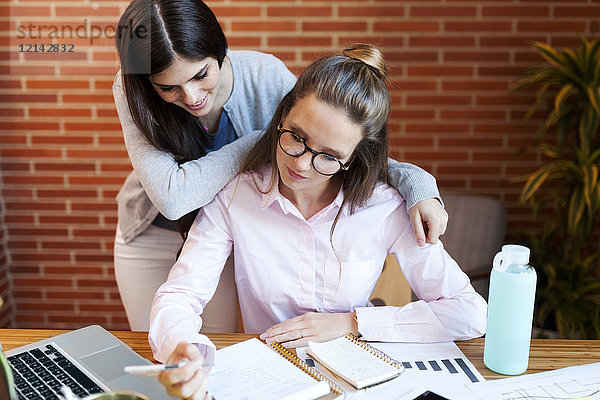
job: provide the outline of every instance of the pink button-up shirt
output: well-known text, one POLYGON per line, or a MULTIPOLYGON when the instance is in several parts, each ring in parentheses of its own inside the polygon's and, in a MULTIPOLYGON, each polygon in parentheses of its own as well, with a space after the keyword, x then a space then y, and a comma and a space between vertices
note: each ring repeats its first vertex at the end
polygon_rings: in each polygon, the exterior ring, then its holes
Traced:
POLYGON ((156 359, 165 361, 180 341, 210 345, 210 340, 198 333, 202 324, 201 313, 215 291, 225 262, 233 249, 235 256, 235 277, 245 331, 249 333, 261 333, 273 325, 308 312, 350 312, 356 309, 359 331, 367 340, 423 342, 461 340, 481 336, 485 330, 487 302, 472 288, 468 278, 440 244, 418 247, 403 200, 396 190, 385 184, 379 184, 367 204, 351 215, 344 206, 332 237, 339 261, 330 244, 330 229, 344 198, 341 190, 332 203, 307 220, 290 201, 281 195, 277 188, 265 194, 258 190, 266 191, 271 177, 271 167, 266 167, 253 174, 245 173, 230 182, 210 204, 201 209, 190 231, 179 259, 170 271, 168 281, 159 288, 152 307, 149 337, 156 359), (369 307, 369 298, 381 273, 385 257, 389 254, 395 255, 408 282, 419 300, 402 307, 369 307))

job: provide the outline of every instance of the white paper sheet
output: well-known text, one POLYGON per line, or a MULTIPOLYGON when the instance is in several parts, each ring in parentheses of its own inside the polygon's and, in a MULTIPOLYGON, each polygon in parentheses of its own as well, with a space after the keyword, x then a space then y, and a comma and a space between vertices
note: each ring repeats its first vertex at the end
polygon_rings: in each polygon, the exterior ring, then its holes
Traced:
POLYGON ((523 375, 516 377, 488 381, 470 386, 471 390, 482 399, 499 400, 544 400, 587 399, 600 400, 600 362, 586 365, 570 367, 533 374, 523 375))
POLYGON ((223 348, 217 352, 216 364, 210 372, 208 391, 216 399, 230 400, 309 399, 314 399, 330 392, 328 383, 324 381, 319 382, 314 379, 255 338, 223 348))
MULTIPOLYGON (((346 399, 367 399, 396 400, 408 398, 412 400, 415 396, 410 397, 415 390, 431 390, 449 399, 466 400, 478 400, 477 396, 467 388, 475 380, 480 383, 485 380, 454 342, 429 344, 411 343, 378 343, 368 342, 371 346, 375 347, 401 363, 405 363, 405 373, 392 381, 361 391, 357 391, 342 382, 340 385, 347 391, 346 399)), ((300 347, 297 351, 298 356, 303 359, 307 358, 305 349, 300 347)), ((316 368, 329 377, 333 377, 317 363, 316 368)))

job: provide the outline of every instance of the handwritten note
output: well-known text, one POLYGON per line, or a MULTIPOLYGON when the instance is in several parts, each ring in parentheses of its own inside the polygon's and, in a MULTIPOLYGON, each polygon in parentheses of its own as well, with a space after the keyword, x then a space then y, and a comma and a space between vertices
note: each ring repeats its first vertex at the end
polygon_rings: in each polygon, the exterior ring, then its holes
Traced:
POLYGON ((329 393, 329 385, 325 382, 319 382, 286 360, 273 350, 255 338, 222 349, 217 352, 216 366, 210 371, 208 392, 217 399, 246 400, 312 400, 329 393))

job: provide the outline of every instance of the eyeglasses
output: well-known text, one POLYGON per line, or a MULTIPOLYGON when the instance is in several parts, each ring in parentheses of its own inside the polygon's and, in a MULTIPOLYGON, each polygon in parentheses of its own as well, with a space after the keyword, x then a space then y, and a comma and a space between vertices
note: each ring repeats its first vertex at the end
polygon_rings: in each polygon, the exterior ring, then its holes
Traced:
POLYGON ((278 125, 279 137, 279 147, 288 155, 297 158, 309 151, 312 155, 311 163, 314 169, 321 175, 330 176, 335 174, 341 170, 348 170, 350 163, 350 161, 345 164, 341 162, 338 158, 328 153, 315 151, 306 144, 306 140, 291 130, 283 129, 281 123, 278 125))

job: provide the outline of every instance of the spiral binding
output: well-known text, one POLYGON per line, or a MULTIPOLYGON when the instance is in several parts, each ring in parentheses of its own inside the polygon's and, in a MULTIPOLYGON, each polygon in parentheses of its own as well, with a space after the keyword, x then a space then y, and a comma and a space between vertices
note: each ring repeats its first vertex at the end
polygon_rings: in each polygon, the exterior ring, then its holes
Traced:
POLYGON ((344 395, 343 389, 328 378, 319 372, 314 368, 312 368, 302 360, 286 348, 277 342, 272 342, 269 346, 272 348, 283 357, 297 367, 315 379, 319 381, 325 380, 329 385, 331 392, 335 393, 336 395, 340 396, 344 395))
POLYGON ((360 347, 391 365, 396 368, 403 370, 404 368, 401 363, 394 359, 390 357, 385 353, 380 350, 373 347, 366 342, 362 341, 357 337, 351 333, 349 333, 344 337, 360 347))

